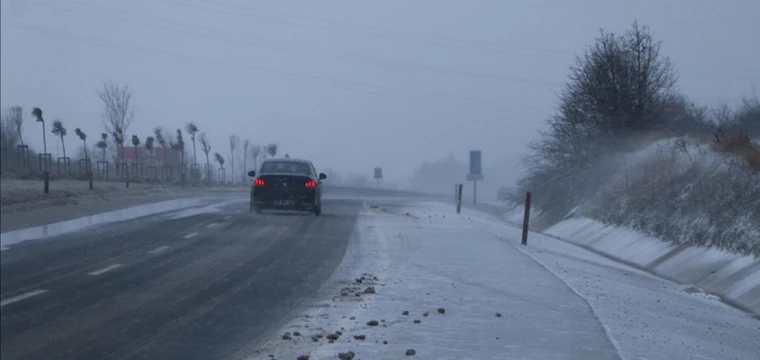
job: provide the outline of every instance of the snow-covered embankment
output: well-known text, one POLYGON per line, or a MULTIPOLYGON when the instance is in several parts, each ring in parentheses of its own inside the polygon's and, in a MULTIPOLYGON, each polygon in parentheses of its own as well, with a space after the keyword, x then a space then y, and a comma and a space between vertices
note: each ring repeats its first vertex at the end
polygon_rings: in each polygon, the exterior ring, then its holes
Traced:
MULTIPOLYGON (((753 256, 736 254, 713 248, 674 244, 624 227, 610 226, 588 218, 570 218, 543 229, 543 233, 572 243, 622 262, 635 266, 672 281, 690 286, 695 291, 702 291, 719 296, 728 302, 760 315, 760 259, 753 256)), ((519 209, 505 215, 505 220, 511 223, 521 223, 523 214, 519 209)))

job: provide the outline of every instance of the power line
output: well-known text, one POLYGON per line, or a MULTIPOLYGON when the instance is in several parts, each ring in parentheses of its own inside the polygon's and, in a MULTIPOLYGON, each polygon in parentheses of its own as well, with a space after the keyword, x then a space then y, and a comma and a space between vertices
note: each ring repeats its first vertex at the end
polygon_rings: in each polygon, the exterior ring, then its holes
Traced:
MULTIPOLYGON (((337 28, 298 23, 292 21, 269 18, 261 16, 254 16, 211 8, 194 6, 169 0, 153 0, 155 1, 182 7, 246 18, 255 18, 261 20, 285 24, 293 26, 327 30, 337 32, 364 36, 384 38, 391 40, 418 43, 424 43, 430 45, 448 45, 443 42, 449 41, 449 45, 458 42, 461 46, 474 48, 476 44, 487 45, 491 48, 481 48, 481 50, 492 52, 519 56, 568 61, 568 57, 553 57, 512 52, 504 50, 503 47, 520 48, 511 44, 510 46, 483 41, 459 39, 441 36, 433 36, 442 42, 429 41, 367 32, 349 31, 337 28)), ((386 32, 431 37, 430 35, 401 30, 395 30, 384 28, 305 16, 292 14, 243 5, 226 3, 214 0, 198 0, 203 2, 222 5, 253 12, 266 12, 286 17, 307 19, 312 21, 336 24, 353 27, 373 29, 386 32)), ((522 48, 542 52, 574 56, 577 54, 569 52, 537 48, 523 47, 522 48)), ((682 68, 722 69, 729 70, 728 68, 715 66, 687 66, 682 68)), ((754 77, 759 69, 733 69, 729 71, 737 71, 752 72, 754 77)), ((746 74, 733 73, 724 75, 740 77, 746 77, 746 74)))
POLYGON ((6 20, 0 20, 0 22, 12 28, 82 41, 102 46, 125 49, 135 52, 149 53, 156 56, 172 58, 176 60, 212 67, 217 67, 260 76, 264 76, 301 83, 308 83, 318 86, 335 88, 352 91, 358 91, 378 95, 394 97, 417 101, 426 101, 449 105, 482 107, 484 105, 509 108, 527 108, 547 110, 543 107, 531 106, 523 104, 513 104, 445 94, 401 89, 397 88, 348 80, 328 78, 314 75, 290 72, 259 67, 241 65, 166 51, 120 43, 89 36, 68 33, 60 30, 33 26, 6 20))
MULTIPOLYGON (((150 19, 163 23, 172 24, 251 39, 270 44, 260 44, 196 33, 184 30, 146 22, 139 22, 118 17, 112 17, 123 22, 150 26, 164 30, 177 32, 195 36, 210 38, 248 46, 265 47, 279 51, 310 55, 347 61, 353 61, 408 69, 442 73, 497 81, 533 84, 554 87, 564 85, 560 83, 522 77, 508 76, 464 70, 445 68, 422 64, 375 57, 306 45, 252 35, 245 33, 232 31, 182 22, 106 7, 91 4, 73 0, 61 0, 74 4, 112 12, 150 19)), ((64 11, 92 16, 100 16, 102 15, 83 12, 67 8, 58 7, 48 4, 36 3, 32 1, 31 4, 53 8, 64 11)), ((746 75, 696 72, 686 72, 694 74, 716 76, 728 76, 745 79, 746 75)), ((212 4, 221 2, 208 0, 212 4)), ((715 70, 719 67, 710 67, 715 70)))
POLYGON ((456 38, 434 34, 428 34, 405 30, 399 30, 349 22, 332 20, 277 11, 252 6, 248 5, 232 4, 220 1, 210 0, 198 0, 202 2, 230 7, 250 11, 273 14, 279 16, 303 19, 311 21, 333 24, 337 25, 390 33, 394 33, 406 36, 414 36, 426 38, 439 41, 455 43, 462 45, 470 46, 477 45, 486 46, 492 49, 513 48, 520 48, 531 51, 543 52, 562 55, 574 55, 568 52, 554 50, 504 44, 479 40, 456 38))
MULTIPOLYGON (((345 34, 388 39, 389 40, 412 43, 440 46, 452 45, 451 43, 447 44, 442 42, 438 42, 427 40, 405 38, 405 37, 354 30, 350 31, 343 29, 327 26, 307 24, 258 15, 245 14, 238 12, 227 11, 216 8, 194 6, 186 3, 177 2, 169 0, 152 0, 155 2, 159 2, 186 8, 244 18, 248 20, 253 19, 284 24, 297 27, 326 30, 345 34)), ((542 55, 519 53, 502 49, 490 48, 492 49, 481 49, 483 50, 495 53, 533 58, 550 59, 568 61, 567 57, 553 57, 542 55)), ((469 47, 463 45, 462 47, 469 47)))
MULTIPOLYGON (((151 19, 163 24, 172 24, 242 37, 275 44, 260 44, 205 34, 197 33, 148 22, 141 22, 111 16, 113 18, 123 22, 149 26, 164 30, 177 32, 195 36, 225 41, 249 46, 264 47, 280 51, 293 53, 306 54, 335 59, 383 65, 414 70, 420 70, 492 80, 533 84, 548 86, 562 86, 561 83, 538 80, 522 77, 505 76, 496 74, 483 73, 465 70, 451 69, 415 63, 374 57, 346 52, 327 49, 313 46, 309 46, 232 31, 182 22, 130 12, 112 8, 83 3, 72 0, 59 0, 71 3, 107 11, 151 19), (297 49, 291 49, 282 46, 289 46, 297 49)), ((68 12, 90 16, 100 17, 102 15, 78 11, 73 9, 29 1, 30 4, 56 9, 68 12)))

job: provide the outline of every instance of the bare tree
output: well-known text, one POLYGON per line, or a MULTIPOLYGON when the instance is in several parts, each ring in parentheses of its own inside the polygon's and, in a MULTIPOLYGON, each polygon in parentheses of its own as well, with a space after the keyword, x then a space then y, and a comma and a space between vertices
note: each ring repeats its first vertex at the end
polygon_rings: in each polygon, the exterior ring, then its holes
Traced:
POLYGON ((207 180, 210 181, 211 170, 209 154, 211 150, 211 147, 207 137, 206 133, 202 133, 201 132, 199 142, 200 140, 202 150, 205 154, 207 161, 207 180))
POLYGON ((89 159, 87 148, 86 140, 87 136, 80 128, 76 128, 75 130, 75 134, 83 141, 83 147, 86 161, 88 159, 89 159))
POLYGON ((223 172, 224 168, 225 160, 223 156, 217 152, 214 155, 216 161, 219 165, 223 172))
POLYGON ((250 147, 250 152, 254 162, 254 169, 258 170, 258 160, 262 153, 262 147, 259 145, 254 145, 250 147))
POLYGON ((596 42, 571 69, 570 82, 567 86, 563 101, 572 105, 572 110, 580 112, 578 120, 589 123, 604 136, 622 131, 642 131, 651 129, 665 121, 663 114, 666 104, 673 96, 673 90, 677 78, 670 59, 660 54, 660 43, 655 41, 648 28, 639 26, 635 21, 631 28, 621 36, 602 31, 596 42))
POLYGON ((155 140, 162 148, 166 149, 168 144, 167 140, 167 136, 163 128, 159 126, 155 128, 154 129, 154 136, 155 140))
POLYGON ((246 139, 243 142, 243 146, 242 151, 243 155, 242 164, 243 181, 245 182, 245 178, 246 174, 248 151, 251 144, 250 145, 250 140, 246 139))
MULTIPOLYGON (((673 90, 676 80, 675 72, 668 58, 660 55, 660 43, 655 41, 648 29, 635 23, 622 37, 602 31, 595 44, 588 49, 572 68, 568 84, 560 95, 560 105, 557 113, 551 116, 539 140, 528 145, 531 151, 524 161, 530 169, 544 175, 542 183, 559 185, 556 179, 564 177, 609 153, 610 149, 625 149, 633 135, 642 134, 657 128, 661 129, 668 124, 673 116, 669 115, 676 98, 673 90)), ((694 123, 700 120, 694 117, 694 123)))
POLYGON ((106 159, 106 151, 108 147, 108 133, 102 133, 101 135, 101 139, 96 145, 96 147, 102 151, 102 160, 105 165, 106 159))
POLYGON ((25 163, 27 159, 21 160, 21 155, 16 149, 19 144, 20 139, 16 131, 15 125, 11 119, 10 111, 3 111, 0 115, 0 154, 2 154, 2 159, 0 162, 0 167, 4 170, 10 169, 11 162, 10 157, 11 154, 17 154, 19 160, 25 163))
POLYGON ((230 143, 230 156, 231 154, 230 161, 231 170, 230 173, 230 179, 234 179, 234 176, 235 152, 237 148, 240 141, 240 137, 237 135, 232 134, 229 139, 230 143))
POLYGON ((145 140, 145 148, 149 155, 149 166, 153 164, 154 146, 155 138, 152 136, 148 136, 145 140))
POLYGON ((169 142, 167 139, 168 136, 162 127, 158 126, 156 127, 155 127, 153 132, 155 141, 162 147, 163 151, 163 157, 164 165, 167 158, 167 151, 166 151, 168 144, 169 146, 169 142))
POLYGON ((219 165, 223 168, 223 164, 225 163, 225 160, 223 156, 217 152, 217 153, 214 154, 215 159, 219 165))
MULTIPOLYGON (((0 146, 4 147, 10 152, 13 147, 19 145, 20 139, 17 133, 16 127, 11 118, 11 115, 9 111, 2 112, 2 117, 0 127, 0 146)), ((2 165, 6 166, 9 164, 5 163, 2 165)))
POLYGON ((196 134, 197 134, 199 130, 197 126, 194 122, 188 122, 185 127, 186 132, 188 133, 191 139, 193 146, 193 156, 194 164, 197 164, 196 145, 196 134))
POLYGON ((140 139, 137 135, 133 135, 131 138, 131 142, 133 146, 135 154, 135 163, 139 163, 140 161, 139 147, 141 143, 140 139))
POLYGON ((63 151, 63 156, 65 159, 66 155, 66 152, 64 136, 68 135, 67 134, 67 131, 63 124, 61 120, 57 119, 53 123, 51 132, 55 135, 59 137, 61 139, 63 151))
POLYGON ((275 157, 278 151, 278 145, 274 143, 270 143, 266 148, 266 153, 270 155, 271 157, 275 157))
POLYGON ((125 135, 122 129, 118 126, 116 126, 111 134, 113 141, 116 146, 118 152, 117 157, 123 165, 125 161, 125 155, 123 150, 125 139, 125 135))
POLYGON ((7 119, 14 128, 19 141, 20 145, 24 145, 22 136, 23 124, 24 117, 23 108, 19 105, 14 105, 9 108, 6 113, 7 119))
POLYGON ((109 82, 104 82, 102 88, 96 91, 99 98, 102 102, 103 107, 101 113, 101 117, 105 130, 109 133, 126 133, 128 130, 137 112, 132 102, 132 90, 126 85, 122 86, 109 82))
POLYGON ((42 111, 39 107, 34 107, 32 111, 32 115, 35 117, 36 121, 41 123, 43 128, 42 130, 43 136, 43 153, 47 155, 46 143, 45 124, 42 111))
POLYGON ((185 144, 182 133, 181 129, 176 129, 176 137, 175 141, 170 143, 170 147, 176 151, 180 152, 180 165, 184 174, 185 166, 185 144))

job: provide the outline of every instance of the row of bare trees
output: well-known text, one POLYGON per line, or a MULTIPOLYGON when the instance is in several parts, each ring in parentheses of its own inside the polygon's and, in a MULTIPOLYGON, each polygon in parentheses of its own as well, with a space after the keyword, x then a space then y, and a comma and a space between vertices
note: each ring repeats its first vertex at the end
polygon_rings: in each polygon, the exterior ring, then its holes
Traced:
MULTIPOLYGON (((153 133, 143 139, 137 135, 126 135, 137 114, 132 98, 132 90, 127 86, 106 82, 96 92, 102 104, 100 116, 104 130, 94 145, 102 163, 107 164, 107 157, 110 147, 115 149, 115 161, 121 164, 126 164, 124 147, 129 143, 135 150, 135 163, 141 162, 139 149, 144 148, 152 159, 155 148, 160 147, 166 150, 171 149, 179 153, 180 169, 183 177, 187 167, 188 150, 184 136, 188 136, 192 145, 192 157, 191 176, 199 176, 197 144, 205 156, 207 170, 211 168, 211 164, 214 160, 222 170, 227 162, 224 156, 219 152, 212 153, 212 146, 206 133, 201 131, 195 122, 188 122, 183 129, 178 128, 174 133, 160 126, 154 128, 153 133)), ((259 158, 268 156, 275 157, 279 152, 278 144, 256 145, 247 139, 243 140, 237 135, 231 135, 229 139, 229 161, 232 182, 237 182, 235 175, 236 163, 242 168, 240 180, 245 182, 249 160, 253 159, 253 167, 257 169, 259 158)), ((24 109, 17 104, 3 112, 0 139, 3 149, 8 150, 24 144, 22 136, 24 124, 24 109)), ((60 139, 63 152, 63 158, 68 159, 66 148, 66 138, 69 133, 62 119, 56 119, 52 122, 51 133, 60 139)), ((38 124, 42 126, 43 154, 49 155, 47 147, 46 122, 41 108, 35 106, 30 113, 38 124)), ((83 155, 88 164, 90 159, 87 141, 88 136, 82 129, 76 128, 74 132, 82 143, 83 155)))
MULTIPOLYGON (((23 107, 19 105, 14 105, 6 110, 2 115, 3 119, 3 134, 2 138, 3 142, 3 147, 8 147, 16 145, 25 145, 23 140, 22 133, 24 122, 24 118, 23 107)), ((51 133, 60 138, 63 149, 63 157, 67 157, 64 137, 69 133, 61 119, 55 119, 52 124, 51 133)), ((41 124, 43 136, 43 153, 47 153, 47 147, 45 125, 42 109, 35 107, 30 111, 36 122, 41 124)), ((79 128, 75 128, 75 135, 86 145, 87 135, 79 128)))
MULTIPOLYGON (((132 93, 128 86, 121 86, 106 81, 96 92, 103 105, 101 117, 105 131, 95 146, 104 153, 108 146, 108 137, 111 136, 118 150, 122 150, 124 146, 125 133, 137 113, 131 101, 132 93)), ((4 141, 3 150, 9 151, 18 145, 25 146, 23 139, 24 115, 23 106, 15 105, 4 111, 2 120, 5 130, 2 137, 4 141)), ((51 125, 51 133, 60 139, 62 147, 62 158, 68 160, 66 148, 66 137, 69 132, 62 119, 54 119, 51 125)), ((48 156, 46 122, 43 111, 40 107, 33 107, 31 113, 36 123, 41 123, 43 148, 42 155, 48 156)), ((73 131, 82 143, 85 159, 89 161, 89 155, 87 143, 87 134, 78 127, 73 131)))

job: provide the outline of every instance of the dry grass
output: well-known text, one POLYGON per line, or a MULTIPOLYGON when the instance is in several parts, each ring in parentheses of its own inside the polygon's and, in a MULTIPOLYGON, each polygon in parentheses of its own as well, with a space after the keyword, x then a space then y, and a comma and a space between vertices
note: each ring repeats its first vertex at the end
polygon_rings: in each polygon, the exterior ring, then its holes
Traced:
POLYGON ((43 194, 44 182, 41 180, 15 180, 3 179, 0 183, 0 206, 5 210, 7 206, 44 201, 53 202, 61 205, 71 203, 75 203, 77 198, 84 196, 92 196, 99 197, 121 195, 128 196, 137 193, 144 193, 151 187, 144 184, 131 184, 129 189, 125 189, 124 184, 118 183, 95 183, 94 190, 89 190, 89 185, 87 181, 65 180, 56 180, 50 182, 50 194, 43 194))
POLYGON ((746 135, 734 132, 718 137, 718 142, 715 143, 714 149, 718 151, 728 152, 742 156, 747 162, 750 167, 756 171, 760 171, 760 145, 754 142, 746 135))
POLYGON ((760 256, 760 177, 755 169, 748 167, 743 160, 757 153, 744 142, 724 144, 719 152, 712 150, 715 146, 705 142, 689 141, 685 147, 677 148, 667 141, 663 141, 626 158, 624 170, 618 171, 598 188, 595 196, 588 200, 584 210, 587 215, 607 223, 628 226, 667 240, 694 245, 718 247, 732 251, 760 256))

